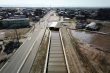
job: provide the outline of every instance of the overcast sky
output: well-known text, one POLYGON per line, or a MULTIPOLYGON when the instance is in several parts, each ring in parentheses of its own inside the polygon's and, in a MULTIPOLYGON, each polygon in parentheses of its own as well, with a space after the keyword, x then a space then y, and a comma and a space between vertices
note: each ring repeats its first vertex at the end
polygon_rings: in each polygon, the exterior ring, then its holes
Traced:
POLYGON ((0 6, 3 6, 1 7, 6 6, 8 7, 9 6, 26 7, 110 7, 110 0, 0 0, 0 6))

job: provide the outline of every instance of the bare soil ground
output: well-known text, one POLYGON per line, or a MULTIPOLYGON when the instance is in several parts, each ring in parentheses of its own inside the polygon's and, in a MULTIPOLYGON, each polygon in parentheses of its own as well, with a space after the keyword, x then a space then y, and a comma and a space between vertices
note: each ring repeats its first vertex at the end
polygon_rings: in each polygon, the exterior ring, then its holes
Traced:
POLYGON ((69 37, 65 30, 62 31, 63 33, 64 44, 66 45, 65 48, 67 55, 69 65, 70 69, 70 72, 72 73, 76 72, 74 73, 109 73, 109 66, 107 66, 107 63, 110 63, 105 61, 108 59, 106 58, 105 57, 105 53, 96 49, 90 45, 84 44, 77 42, 76 42, 77 40, 73 38, 74 39, 69 39, 69 37), (70 44, 72 43, 72 47, 70 44), (69 43, 70 41, 71 43, 69 43), (75 56, 76 54, 76 58, 75 56))
MULTIPOLYGON (((2 29, 4 30, 0 30, 0 32, 5 32, 5 37, 8 38, 15 38, 16 36, 16 34, 15 29, 2 29)), ((27 33, 31 28, 19 28, 21 29, 17 29, 17 32, 19 36, 21 36, 27 33)))
MULTIPOLYGON (((86 68, 86 70, 90 71, 85 73, 110 73, 110 60, 109 56, 110 58, 110 53, 106 52, 102 50, 100 49, 102 48, 98 48, 95 46, 90 44, 84 43, 79 41, 74 38, 75 40, 76 42, 77 40, 77 44, 79 48, 78 48, 80 52, 79 53, 80 55, 84 55, 79 58, 83 61, 86 68), (91 70, 96 70, 96 72, 95 72, 91 70), (91 69, 90 66, 88 64, 91 64, 91 69), (86 58, 86 60, 82 59, 85 58, 86 58), (88 63, 87 61, 88 59, 88 63)), ((110 34, 110 28, 109 30, 110 26, 110 22, 102 21, 90 20, 95 22, 98 23, 102 23, 103 25, 103 26, 99 32, 102 32, 110 34)), ((68 25, 64 27, 69 28, 75 29, 75 24, 76 26, 75 21, 74 19, 72 23, 68 23, 67 21, 67 23, 63 23, 64 25, 68 25)), ((74 40, 73 41, 74 43, 74 40)))
POLYGON ((110 67, 106 64, 110 63, 110 62, 107 62, 108 58, 107 60, 106 53, 97 49, 95 48, 97 47, 94 47, 89 44, 81 43, 79 41, 78 46, 79 44, 79 48, 82 54, 86 56, 93 65, 94 67, 98 72, 99 73, 109 73, 109 68, 107 67, 110 67))
POLYGON ((61 32, 63 37, 62 36, 63 40, 66 53, 69 66, 70 70, 70 73, 84 73, 86 71, 86 73, 91 73, 89 71, 87 72, 83 66, 81 63, 81 62, 78 57, 77 53, 75 49, 75 46, 72 45, 70 38, 65 29, 63 30, 62 28, 61 32))

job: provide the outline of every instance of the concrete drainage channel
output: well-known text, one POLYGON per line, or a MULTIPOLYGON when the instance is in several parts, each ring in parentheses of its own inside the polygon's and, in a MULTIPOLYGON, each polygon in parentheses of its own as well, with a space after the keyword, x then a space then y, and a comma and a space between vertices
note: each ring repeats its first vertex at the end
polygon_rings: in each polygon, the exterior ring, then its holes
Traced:
POLYGON ((64 50, 64 46, 62 41, 60 32, 58 31, 51 30, 50 32, 50 36, 48 46, 46 59, 45 63, 44 72, 42 73, 70 73, 68 66, 68 61, 67 63, 66 56, 64 50))

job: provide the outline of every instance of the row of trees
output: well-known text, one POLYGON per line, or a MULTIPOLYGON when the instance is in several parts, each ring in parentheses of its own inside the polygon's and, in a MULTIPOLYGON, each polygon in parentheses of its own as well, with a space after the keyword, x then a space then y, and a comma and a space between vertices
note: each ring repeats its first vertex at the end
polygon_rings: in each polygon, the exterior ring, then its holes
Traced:
POLYGON ((62 11, 58 10, 57 11, 58 15, 61 16, 72 18, 76 17, 80 18, 78 17, 83 17, 85 19, 89 19, 87 18, 92 19, 105 20, 110 20, 110 8, 102 8, 98 9, 82 9, 76 10, 78 9, 74 10, 76 9, 66 9, 62 11))
POLYGON ((96 19, 103 20, 110 20, 110 8, 106 8, 106 10, 104 7, 103 9, 99 9, 97 13, 96 19))

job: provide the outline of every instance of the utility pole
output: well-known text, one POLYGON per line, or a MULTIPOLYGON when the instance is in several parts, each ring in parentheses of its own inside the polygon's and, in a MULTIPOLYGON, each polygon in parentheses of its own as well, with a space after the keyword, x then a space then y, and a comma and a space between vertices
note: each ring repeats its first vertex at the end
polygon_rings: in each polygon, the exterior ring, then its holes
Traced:
POLYGON ((16 28, 15 31, 17 43, 19 43, 19 36, 16 28))

